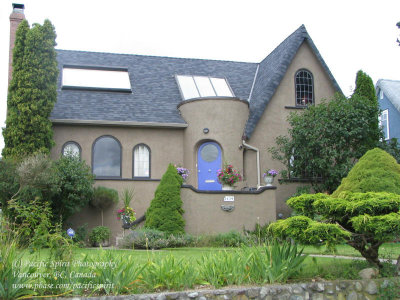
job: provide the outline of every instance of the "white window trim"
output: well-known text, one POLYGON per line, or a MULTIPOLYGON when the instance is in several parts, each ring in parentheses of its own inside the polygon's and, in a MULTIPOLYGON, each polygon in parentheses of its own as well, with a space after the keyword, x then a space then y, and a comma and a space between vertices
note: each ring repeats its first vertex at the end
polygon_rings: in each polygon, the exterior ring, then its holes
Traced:
POLYGON ((386 135, 384 131, 385 136, 385 140, 389 140, 390 138, 389 120, 389 116, 388 109, 386 109, 382 111, 378 118, 379 122, 379 125, 383 130, 382 121, 383 123, 382 116, 385 116, 386 118, 386 135))

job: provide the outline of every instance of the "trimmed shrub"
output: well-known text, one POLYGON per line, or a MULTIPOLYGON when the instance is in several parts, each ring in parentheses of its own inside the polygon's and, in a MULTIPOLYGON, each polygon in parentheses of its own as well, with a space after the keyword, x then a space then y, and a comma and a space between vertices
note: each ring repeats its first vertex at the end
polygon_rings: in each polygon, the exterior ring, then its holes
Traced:
POLYGON ((133 231, 129 234, 124 237, 121 243, 121 248, 132 249, 153 249, 172 248, 185 247, 189 246, 193 244, 194 238, 189 235, 169 235, 161 231, 152 229, 139 229, 133 231))
POLYGON ((400 194, 400 166, 392 156, 386 152, 378 148, 375 148, 365 153, 350 171, 347 177, 343 179, 341 184, 332 195, 334 197, 338 197, 340 193, 345 192, 384 192, 400 194))
POLYGON ((94 188, 93 198, 90 201, 90 205, 95 208, 101 209, 101 210, 105 209, 109 207, 114 203, 114 204, 118 203, 118 199, 119 199, 117 191, 113 189, 101 186, 94 188))
POLYGON ((182 208, 182 201, 180 195, 180 189, 182 182, 182 178, 178 173, 175 167, 170 163, 155 192, 155 196, 150 205, 146 213, 146 220, 145 227, 147 228, 156 229, 171 234, 180 234, 184 233, 185 220, 184 220, 182 215, 184 212, 182 208))

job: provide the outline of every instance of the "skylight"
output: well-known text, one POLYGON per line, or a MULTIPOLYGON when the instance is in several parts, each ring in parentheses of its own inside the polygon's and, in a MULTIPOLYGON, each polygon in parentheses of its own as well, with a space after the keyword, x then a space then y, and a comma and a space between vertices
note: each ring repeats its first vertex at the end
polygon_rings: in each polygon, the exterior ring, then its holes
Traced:
POLYGON ((194 98, 207 97, 234 97, 233 92, 232 92, 226 79, 213 77, 201 76, 177 75, 176 77, 183 99, 186 100, 194 98))
POLYGON ((126 92, 131 92, 131 86, 128 71, 127 69, 119 68, 105 68, 64 66, 62 77, 62 85, 63 89, 80 89, 113 91, 126 92))

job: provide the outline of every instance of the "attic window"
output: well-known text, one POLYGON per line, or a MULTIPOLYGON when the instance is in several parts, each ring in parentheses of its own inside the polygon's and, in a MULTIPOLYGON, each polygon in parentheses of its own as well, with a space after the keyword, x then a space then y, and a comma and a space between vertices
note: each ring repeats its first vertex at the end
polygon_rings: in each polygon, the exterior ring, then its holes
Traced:
POLYGON ((131 92, 131 87, 128 70, 124 68, 89 67, 73 66, 64 66, 62 76, 62 88, 65 89, 90 90, 124 92, 131 92))
POLYGON ((234 95, 228 84, 227 80, 224 78, 220 78, 204 76, 178 75, 176 77, 183 99, 186 100, 194 98, 207 97, 234 97, 234 95))

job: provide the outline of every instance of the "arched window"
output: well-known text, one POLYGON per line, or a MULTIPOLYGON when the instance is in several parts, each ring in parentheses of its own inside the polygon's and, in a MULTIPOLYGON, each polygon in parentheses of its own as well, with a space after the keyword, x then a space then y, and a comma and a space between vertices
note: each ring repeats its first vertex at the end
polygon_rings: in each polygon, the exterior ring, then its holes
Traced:
POLYGON ((296 101, 296 106, 303 106, 310 105, 314 104, 314 99, 313 78, 312 73, 308 71, 303 69, 298 71, 295 76, 296 101))
POLYGON ((79 144, 73 141, 69 141, 64 144, 62 148, 62 155, 65 156, 75 156, 80 158, 81 156, 81 149, 79 144))
POLYGON ((121 146, 118 140, 111 136, 104 136, 97 138, 93 145, 92 154, 92 171, 96 176, 101 177, 121 177, 121 146))
POLYGON ((134 147, 133 152, 133 177, 150 177, 150 149, 147 145, 143 144, 139 144, 134 147))

